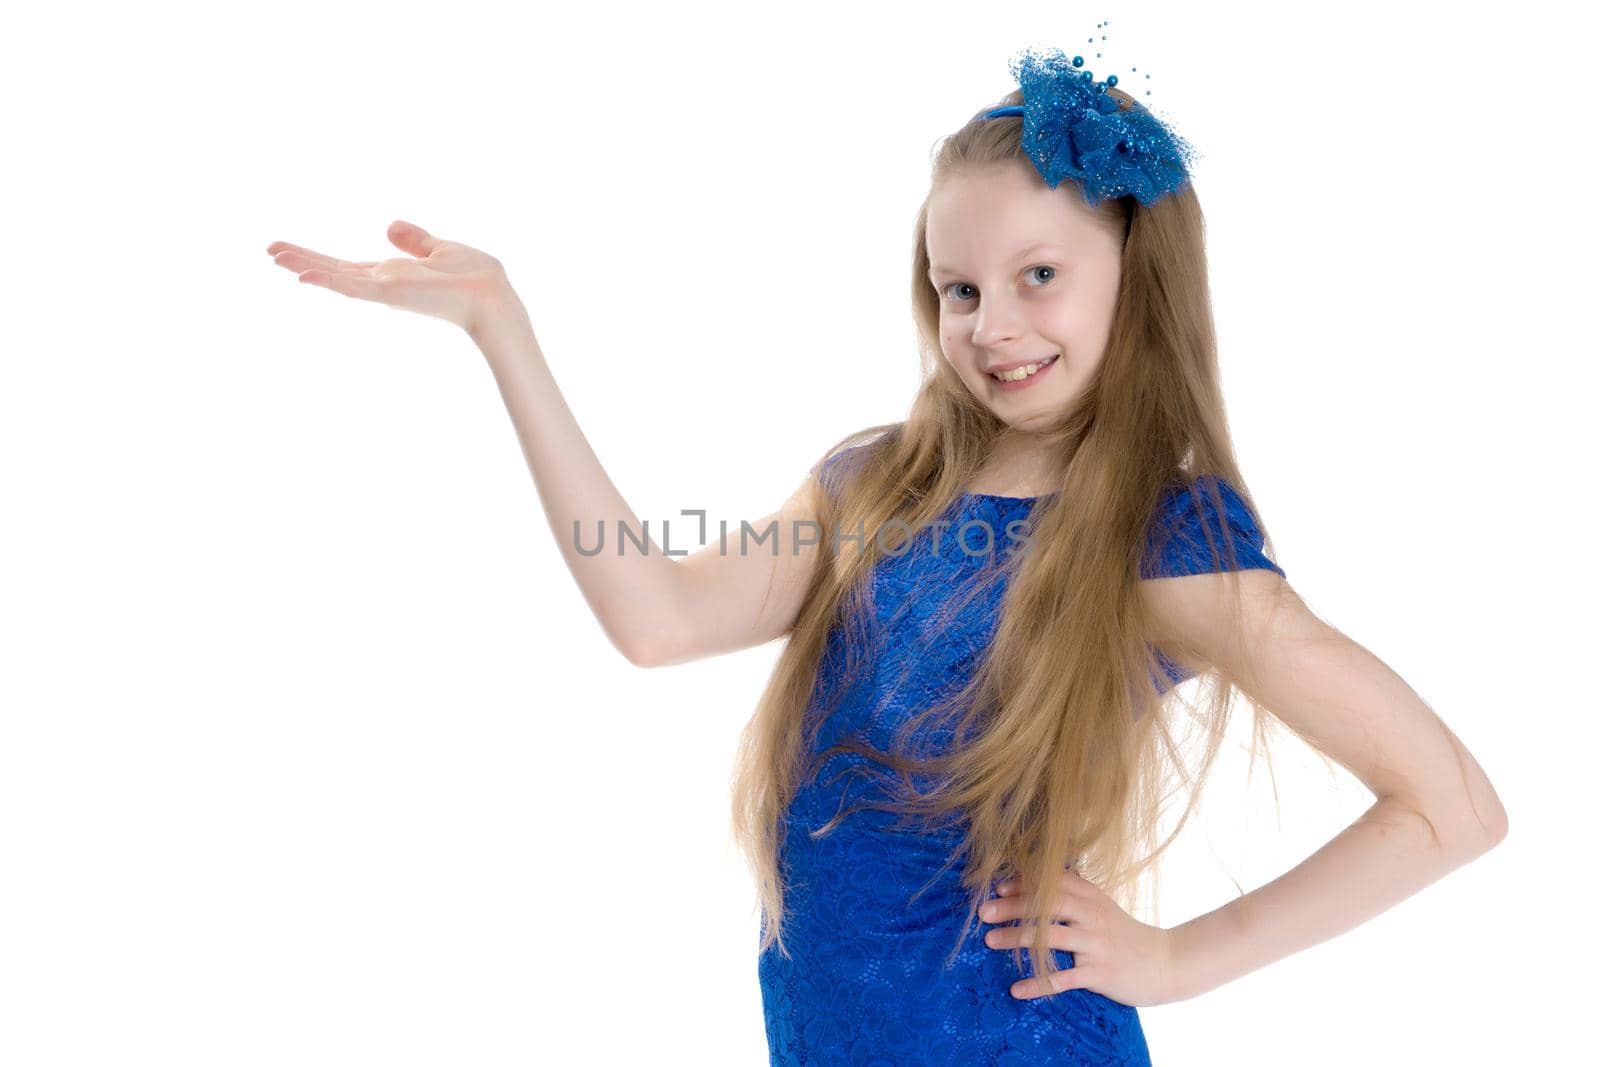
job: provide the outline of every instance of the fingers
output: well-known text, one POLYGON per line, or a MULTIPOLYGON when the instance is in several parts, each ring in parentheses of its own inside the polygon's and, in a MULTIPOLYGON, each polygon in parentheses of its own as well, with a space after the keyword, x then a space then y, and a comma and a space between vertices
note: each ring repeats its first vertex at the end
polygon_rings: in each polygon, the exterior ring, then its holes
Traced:
POLYGON ((312 284, 316 284, 351 297, 385 303, 391 303, 383 297, 384 285, 363 273, 331 272, 319 269, 311 269, 300 274, 299 281, 312 284))
MULTIPOLYGON (((313 268, 329 271, 346 270, 351 268, 376 266, 378 261, 347 261, 328 256, 286 241, 277 241, 268 246, 267 252, 280 264, 300 271, 313 268), (279 258, 289 255, 289 259, 279 258)), ((416 257, 423 258, 435 252, 442 242, 420 227, 403 220, 396 220, 388 226, 387 237, 398 247, 416 257)))
MULTIPOLYGON (((1046 943, 1051 949, 1065 951, 1072 955, 1072 965, 1046 977, 1036 976, 1013 984, 1008 992, 1017 999, 1033 999, 1050 996, 1075 988, 1087 988, 1093 980, 1093 974, 1082 961, 1082 954, 1104 949, 1094 935, 1080 926, 1051 923, 1046 934, 1046 943)), ((984 944, 991 949, 1006 950, 1031 947, 1036 926, 1030 922, 1014 926, 998 927, 985 931, 984 944)))
POLYGON ((369 268, 377 265, 376 261, 353 262, 342 260, 319 253, 288 242, 278 241, 269 246, 267 252, 273 256, 276 263, 298 273, 313 268, 330 272, 356 269, 369 268))
MULTIPOLYGON (((1093 884, 1080 876, 1069 866, 1062 871, 1060 879, 1061 886, 1064 890, 1094 888, 1093 884)), ((1012 876, 996 884, 996 890, 999 895, 1006 896, 1015 895, 1018 891, 1018 879, 1012 876)))
MULTIPOLYGON (((1057 886, 1057 891, 1062 894, 1071 895, 1083 894, 1094 888, 1092 884, 1070 872, 1065 872, 1057 886)), ((1011 879, 996 884, 996 892, 999 897, 1009 900, 1023 898, 1032 894, 1025 892, 1011 879)))
POLYGON ((420 257, 431 255, 440 242, 421 228, 403 220, 395 220, 388 229, 388 237, 396 246, 413 255, 420 257))
MULTIPOLYGON (((1074 926, 1052 925, 1045 936, 1051 949, 1072 953, 1072 965, 1046 977, 1036 976, 1014 983, 1010 988, 1010 994, 1019 999, 1032 999, 1054 995, 1075 988, 1086 988, 1093 979, 1093 972, 1083 963, 1081 954, 1092 951, 1094 938, 1074 926)), ((1030 925, 992 929, 986 932, 984 939, 985 945, 998 951, 1030 947, 1034 928, 1030 925)))
MULTIPOLYGON (((978 915, 983 921, 991 923, 1004 922, 1025 917, 1031 904, 1031 897, 1023 895, 989 900, 979 907, 978 915)), ((1070 899, 1058 899, 1050 915, 1053 920, 1080 922, 1087 909, 1078 902, 1070 899)))
POLYGON ((325 255, 288 242, 278 241, 269 246, 267 250, 277 264, 298 273, 300 282, 316 284, 352 297, 383 302, 381 284, 370 276, 369 269, 378 266, 377 261, 352 262, 325 255))
POLYGON ((1052 995, 1076 988, 1086 988, 1093 979, 1080 965, 1055 972, 1046 978, 1035 977, 1014 983, 1010 988, 1011 995, 1019 999, 1032 999, 1052 995))
MULTIPOLYGON (((1076 953, 1088 949, 1093 936, 1073 925, 1051 924, 1046 936, 1047 943, 1053 948, 1076 953)), ((983 939, 986 946, 998 949, 1004 948, 1027 947, 1031 944, 1034 928, 1031 923, 1017 926, 999 927, 986 931, 983 939)))

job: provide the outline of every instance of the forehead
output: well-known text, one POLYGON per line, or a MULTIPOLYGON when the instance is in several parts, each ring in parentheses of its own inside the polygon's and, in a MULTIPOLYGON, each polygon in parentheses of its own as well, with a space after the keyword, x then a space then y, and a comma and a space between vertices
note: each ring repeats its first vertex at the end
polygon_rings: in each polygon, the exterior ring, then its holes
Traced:
POLYGON ((1104 224, 1083 200, 1078 188, 1069 181, 1052 190, 1027 163, 1005 164, 954 172, 940 179, 929 195, 925 239, 932 270, 973 267, 1030 253, 1042 245, 1068 252, 1095 255, 1115 250, 1104 224))

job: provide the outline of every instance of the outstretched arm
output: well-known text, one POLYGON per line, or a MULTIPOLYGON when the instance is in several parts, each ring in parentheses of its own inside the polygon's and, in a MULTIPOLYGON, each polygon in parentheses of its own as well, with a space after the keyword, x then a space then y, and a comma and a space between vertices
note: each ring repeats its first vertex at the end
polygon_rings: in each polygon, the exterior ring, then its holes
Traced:
POLYGON ((524 307, 495 257, 461 243, 440 239, 411 224, 397 220, 389 229, 388 238, 410 257, 360 262, 345 261, 282 241, 267 248, 276 263, 307 281, 343 294, 450 321, 464 329, 484 353, 501 392, 561 554, 607 637, 631 662, 643 666, 662 665, 758 644, 787 632, 798 611, 817 552, 792 553, 791 531, 815 513, 816 480, 809 477, 778 512, 757 522, 758 530, 779 519, 782 553, 722 552, 714 544, 677 562, 643 534, 642 524, 609 478, 556 385, 524 307), (609 546, 597 553, 581 552, 574 527, 583 529, 586 547, 594 544, 601 522, 607 527, 609 546), (613 533, 622 525, 636 538, 619 555, 613 533))
POLYGON ((1141 586, 1162 634, 1160 644, 1218 671, 1311 744, 1353 772, 1378 798, 1362 816, 1305 860, 1275 880, 1172 930, 1172 1001, 1195 996, 1363 923, 1491 848, 1507 834, 1506 815, 1487 777, 1466 748, 1402 678, 1369 651, 1315 616, 1281 576, 1260 569, 1237 572, 1242 624, 1235 623, 1230 591, 1233 575, 1209 574, 1145 581, 1141 586))
POLYGON ((568 566, 612 642, 637 666, 668 666, 762 644, 789 632, 799 612, 812 570, 821 554, 813 541, 818 483, 808 476, 777 511, 749 524, 754 534, 768 537, 754 544, 738 530, 730 530, 725 545, 719 538, 679 560, 668 556, 650 539, 648 554, 630 541, 621 555, 610 545, 592 556, 579 553, 573 526, 581 523, 587 543, 594 543, 597 518, 613 529, 620 519, 643 541, 641 525, 603 469, 556 386, 520 302, 513 302, 490 316, 472 334, 490 364, 515 427, 546 514, 568 566))

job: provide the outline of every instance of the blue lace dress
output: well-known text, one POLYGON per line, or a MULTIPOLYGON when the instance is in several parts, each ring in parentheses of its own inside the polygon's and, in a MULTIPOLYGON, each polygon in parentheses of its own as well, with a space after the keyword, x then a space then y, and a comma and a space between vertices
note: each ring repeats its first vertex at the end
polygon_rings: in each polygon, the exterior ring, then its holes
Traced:
MULTIPOLYGON (((955 849, 957 831, 932 831, 879 809, 856 809, 820 839, 808 834, 864 796, 862 776, 838 772, 865 757, 840 751, 801 787, 788 809, 780 856, 786 892, 785 957, 774 944, 759 956, 758 969, 771 1065, 787 1067, 909 1067, 913 1065, 1148 1065, 1150 1058, 1137 1010, 1085 988, 1024 1000, 1011 996, 1009 987, 1032 972, 1026 953, 1019 974, 1010 949, 991 949, 981 940, 989 925, 975 918, 950 968, 945 966, 968 912, 959 861, 938 874, 955 849)), ((973 525, 964 541, 955 536, 974 519, 986 524, 1003 551, 1012 521, 1026 520, 1034 499, 968 493, 943 516, 951 525, 920 529, 907 552, 880 560, 872 574, 874 627, 867 648, 847 648, 847 630, 836 627, 828 639, 813 700, 840 682, 848 654, 866 662, 821 730, 812 751, 819 754, 850 731, 887 750, 897 725, 935 699, 951 695, 966 679, 991 638, 1005 579, 977 586, 985 590, 951 618, 935 617, 938 606, 989 559, 984 531, 973 525)), ((1160 510, 1171 536, 1157 537, 1140 571, 1145 578, 1228 570, 1209 545, 1220 544, 1220 524, 1209 495, 1174 489, 1160 510)), ((1262 537, 1245 503, 1227 483, 1218 481, 1239 567, 1281 570, 1262 552, 1262 537)), ((838 475, 836 455, 822 471, 824 486, 838 475)), ((1072 953, 1052 949, 1057 966, 1072 967, 1072 953)), ((1174 684, 1188 676, 1161 658, 1174 684)))

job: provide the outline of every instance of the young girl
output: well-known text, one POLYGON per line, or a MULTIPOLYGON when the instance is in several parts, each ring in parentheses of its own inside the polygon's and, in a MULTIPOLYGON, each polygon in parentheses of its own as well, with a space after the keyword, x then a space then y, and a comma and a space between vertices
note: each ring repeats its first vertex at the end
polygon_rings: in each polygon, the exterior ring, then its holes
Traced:
POLYGON ((350 264, 279 241, 267 250, 305 282, 457 322, 476 340, 494 372, 564 558, 609 638, 636 665, 670 665, 788 637, 773 677, 745 733, 734 791, 735 827, 756 872, 762 913, 759 974, 773 1064, 1148 1064, 1137 1007, 1187 999, 1360 924, 1495 845, 1507 819, 1483 771, 1427 705, 1375 656, 1309 611, 1276 564, 1232 450, 1220 390, 1198 201, 1188 176, 1188 147, 1134 99, 1058 52, 1013 60, 1020 88, 943 140, 915 229, 912 303, 922 342, 923 380, 907 420, 853 434, 821 460, 785 504, 737 537, 677 561, 655 550, 583 552, 575 531, 612 516, 640 526, 594 455, 553 381, 525 310, 495 258, 397 221, 388 236, 413 258, 350 264), (1377 800, 1363 816, 1292 871, 1210 913, 1166 929, 1130 915, 1158 857, 1189 816, 1240 694, 1262 730, 1262 708, 1369 785, 1377 800), (1156 831, 1175 781, 1187 784, 1189 801, 1164 841, 1156 831), (1183 723, 1199 723, 1199 759, 1185 761, 1183 723))

